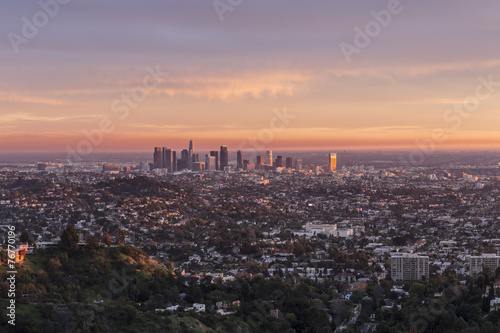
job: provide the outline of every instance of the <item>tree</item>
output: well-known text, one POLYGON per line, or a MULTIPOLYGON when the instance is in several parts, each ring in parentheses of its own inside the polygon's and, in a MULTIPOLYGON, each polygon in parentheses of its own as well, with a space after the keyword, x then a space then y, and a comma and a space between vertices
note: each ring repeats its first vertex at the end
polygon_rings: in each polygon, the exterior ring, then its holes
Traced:
POLYGON ((378 325, 377 325, 376 329, 376 333, 390 333, 391 331, 389 327, 388 327, 386 323, 383 322, 378 325))
POLYGON ((378 308, 375 312, 375 320, 379 322, 383 321, 384 319, 384 314, 382 310, 380 309, 382 308, 378 308))
POLYGON ((119 246, 124 246, 125 242, 126 234, 127 236, 127 231, 125 230, 119 230, 118 233, 118 242, 119 246))
POLYGON ((104 237, 104 240, 103 240, 106 245, 106 246, 110 246, 112 243, 112 239, 111 237, 107 232, 104 237))
POLYGON ((55 259, 53 258, 49 260, 48 265, 49 277, 51 280, 54 279, 56 272, 62 268, 62 265, 59 259, 55 259))
MULTIPOLYGON (((385 279, 380 281, 380 284, 383 289, 386 296, 389 295, 393 284, 393 282, 385 279)), ((377 267, 379 267, 378 265, 377 267)))
POLYGON ((75 229, 73 225, 68 225, 63 231, 61 237, 61 241, 60 239, 59 245, 62 249, 67 250, 71 252, 75 252, 77 249, 78 240, 78 236, 75 229))
POLYGON ((29 238, 30 238, 28 233, 25 231, 24 230, 21 234, 20 239, 19 237, 20 242, 24 243, 29 242, 29 238))
POLYGON ((410 288, 409 292, 412 297, 418 297, 420 298, 424 296, 425 295, 426 287, 425 285, 421 283, 415 282, 410 288))
POLYGON ((304 249, 303 245, 299 242, 296 242, 294 245, 293 252, 296 256, 300 256, 304 254, 304 249))
POLYGON ((500 278, 500 267, 499 267, 495 270, 495 274, 496 278, 500 278))
POLYGON ((87 239, 87 247, 90 249, 98 249, 99 247, 99 242, 98 238, 92 235, 90 235, 87 239))
POLYGON ((490 333, 497 332, 493 325, 490 321, 486 321, 488 322, 483 323, 481 331, 481 333, 490 333))
POLYGON ((310 325, 313 331, 314 332, 318 332, 318 330, 329 326, 329 320, 326 312, 318 308, 313 307, 310 311, 307 316, 310 322, 310 325))
POLYGON ((373 298, 374 302, 377 307, 380 305, 380 300, 383 299, 384 291, 380 284, 376 284, 373 288, 373 298))

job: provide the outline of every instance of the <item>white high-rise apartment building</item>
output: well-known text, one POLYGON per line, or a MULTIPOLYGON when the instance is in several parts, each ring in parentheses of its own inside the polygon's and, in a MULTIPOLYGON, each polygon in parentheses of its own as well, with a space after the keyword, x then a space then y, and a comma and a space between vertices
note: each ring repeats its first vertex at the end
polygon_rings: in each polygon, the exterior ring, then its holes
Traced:
POLYGON ((487 253, 480 256, 470 256, 470 270, 469 274, 473 276, 479 273, 481 273, 483 269, 483 265, 489 267, 494 274, 496 270, 500 265, 500 257, 493 253, 487 253))
POLYGON ((421 280, 429 277, 429 256, 420 256, 416 254, 408 253, 396 253, 391 256, 391 276, 394 281, 406 281, 421 280))

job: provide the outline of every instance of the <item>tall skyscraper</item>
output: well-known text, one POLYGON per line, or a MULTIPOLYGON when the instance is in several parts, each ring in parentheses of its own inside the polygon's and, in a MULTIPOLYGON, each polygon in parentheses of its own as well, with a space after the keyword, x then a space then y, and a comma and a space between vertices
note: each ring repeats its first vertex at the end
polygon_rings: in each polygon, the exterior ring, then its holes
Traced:
POLYGON ((187 164, 189 153, 187 149, 185 149, 181 151, 181 159, 186 161, 187 164))
POLYGON ((193 140, 190 140, 189 147, 189 149, 188 154, 189 152, 188 161, 188 169, 191 170, 192 170, 193 162, 193 156, 195 152, 194 149, 194 145, 193 140))
POLYGON ((237 170, 242 170, 243 168, 243 154, 241 150, 238 150, 237 153, 237 170))
POLYGON ((178 171, 188 169, 188 159, 189 153, 187 149, 185 149, 181 151, 181 157, 178 161, 178 171))
POLYGON ((336 153, 329 153, 329 171, 331 172, 336 170, 337 166, 337 157, 336 153))
POLYGON ((271 150, 270 150, 266 152, 265 164, 268 165, 272 166, 273 164, 273 154, 271 150))
POLYGON ((166 157, 166 151, 169 149, 166 147, 162 147, 162 164, 161 168, 163 168, 163 169, 167 168, 166 157))
POLYGON ((215 171, 216 169, 216 158, 217 157, 206 154, 205 157, 205 167, 207 171, 215 171))
POLYGON ((264 156, 260 155, 258 157, 257 155, 256 168, 256 169, 261 170, 263 168, 264 160, 264 156))
POLYGON ((177 155, 176 151, 173 151, 172 154, 172 164, 171 162, 172 168, 172 173, 176 172, 178 171, 177 166, 177 155))
POLYGON ((229 166, 228 149, 226 145, 224 145, 220 147, 220 170, 224 170, 225 167, 229 166))
POLYGON ((275 167, 277 168, 284 167, 283 160, 283 156, 277 156, 275 163, 275 167))
POLYGON ((295 169, 298 170, 302 170, 303 168, 303 163, 302 159, 296 159, 295 164, 295 169))
POLYGON ((168 170, 169 173, 173 173, 174 171, 174 164, 176 153, 171 149, 164 147, 163 150, 163 165, 162 167, 168 170))
POLYGON ((177 158, 176 165, 176 171, 181 171, 185 169, 186 168, 184 164, 182 159, 180 157, 178 160, 177 158))
POLYGON ((287 157, 286 160, 286 168, 288 169, 292 169, 293 167, 293 159, 291 157, 287 157))
POLYGON ((210 156, 216 157, 215 158, 215 170, 219 170, 220 169, 219 166, 219 152, 217 151, 210 151, 210 156))
POLYGON ((154 150, 153 169, 159 169, 163 167, 163 155, 162 148, 160 147, 155 147, 154 150))

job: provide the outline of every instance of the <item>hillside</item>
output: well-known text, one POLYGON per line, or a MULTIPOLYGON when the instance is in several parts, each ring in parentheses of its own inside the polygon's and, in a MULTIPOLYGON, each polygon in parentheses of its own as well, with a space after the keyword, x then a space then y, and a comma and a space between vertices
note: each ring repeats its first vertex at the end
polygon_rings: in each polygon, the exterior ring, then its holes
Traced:
MULTIPOLYGON (((27 256, 25 261, 19 265, 16 277, 16 326, 7 325, 7 317, 2 315, 0 331, 25 332, 185 332, 200 332, 211 331, 208 327, 186 313, 163 315, 156 315, 154 309, 161 308, 174 304, 189 304, 179 294, 180 283, 173 272, 169 271, 166 267, 152 260, 143 251, 131 246, 120 248, 79 249, 74 251, 64 251, 60 249, 38 250, 36 254, 27 256)), ((3 282, 0 286, 0 305, 3 309, 8 305, 7 294, 8 287, 7 282, 3 282)), ((0 281, 7 280, 6 265, 2 265, 0 272, 0 281)))

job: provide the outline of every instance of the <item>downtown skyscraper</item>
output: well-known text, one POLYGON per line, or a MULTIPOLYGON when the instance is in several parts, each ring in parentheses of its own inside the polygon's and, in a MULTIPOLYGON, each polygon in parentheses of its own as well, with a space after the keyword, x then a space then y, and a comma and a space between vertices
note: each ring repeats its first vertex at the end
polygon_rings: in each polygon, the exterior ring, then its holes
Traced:
POLYGON ((264 161, 264 156, 260 155, 256 157, 256 169, 260 170, 263 169, 264 161))
POLYGON ((225 168, 225 167, 229 166, 229 161, 228 148, 226 145, 222 145, 220 148, 220 170, 224 170, 225 168))
POLYGON ((237 170, 242 170, 243 168, 243 154, 241 150, 238 150, 237 153, 237 170))
POLYGON ((216 165, 216 158, 217 157, 206 154, 205 157, 205 170, 209 171, 213 171, 217 170, 216 165))
POLYGON ((187 166, 188 170, 192 170, 193 168, 193 157, 195 153, 194 149, 194 145, 193 140, 190 140, 189 144, 188 157, 188 164, 187 166))
POLYGON ((277 156, 277 157, 274 163, 275 164, 275 168, 280 168, 284 167, 283 158, 283 156, 277 156))
POLYGON ((219 152, 217 151, 210 151, 210 156, 215 157, 215 170, 219 170, 220 169, 219 162, 219 152))
POLYGON ((163 167, 165 170, 166 168, 169 173, 174 173, 177 168, 176 164, 177 166, 176 152, 171 149, 164 147, 163 150, 163 167))
POLYGON ((163 166, 163 152, 161 147, 155 147, 154 149, 153 164, 153 168, 156 169, 161 169, 163 166))
POLYGON ((335 171, 337 167, 337 157, 336 153, 329 153, 329 162, 328 171, 331 172, 335 171))
POLYGON ((153 169, 167 169, 167 172, 172 173, 177 172, 177 155, 175 151, 166 147, 154 147, 153 165, 153 169))
POLYGON ((188 169, 189 153, 187 149, 183 149, 181 152, 181 157, 178 161, 178 171, 180 171, 188 169))
POLYGON ((274 161, 273 160, 273 154, 271 150, 268 150, 267 152, 266 150, 265 161, 264 160, 265 165, 267 165, 272 166, 274 161))

